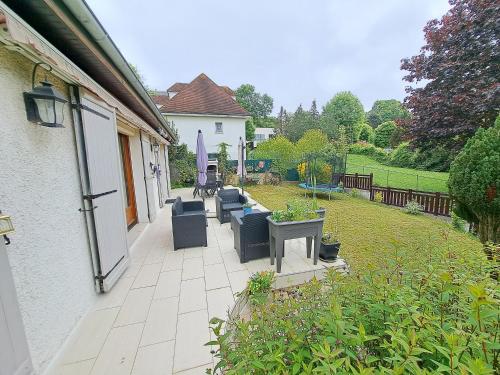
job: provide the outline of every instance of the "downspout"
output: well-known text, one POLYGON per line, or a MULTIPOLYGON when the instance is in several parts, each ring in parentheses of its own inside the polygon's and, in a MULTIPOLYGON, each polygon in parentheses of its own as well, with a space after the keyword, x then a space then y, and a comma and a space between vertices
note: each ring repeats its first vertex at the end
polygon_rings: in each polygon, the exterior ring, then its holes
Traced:
POLYGON ((141 148, 141 155, 143 163, 143 172, 145 188, 146 198, 147 203, 148 219, 150 223, 151 221, 150 211, 149 204, 149 199, 147 185, 147 179, 145 165, 144 154, 142 138, 142 131, 139 131, 141 148))

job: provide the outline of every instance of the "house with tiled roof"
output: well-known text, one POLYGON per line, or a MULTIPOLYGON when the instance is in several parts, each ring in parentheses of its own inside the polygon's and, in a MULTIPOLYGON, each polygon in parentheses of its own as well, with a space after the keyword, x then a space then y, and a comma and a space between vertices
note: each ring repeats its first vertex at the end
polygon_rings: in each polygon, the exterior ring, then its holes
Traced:
POLYGON ((202 73, 189 83, 175 83, 164 92, 160 92, 153 96, 153 100, 167 120, 177 131, 179 138, 179 143, 186 143, 189 150, 195 152, 196 147, 197 131, 201 129, 204 135, 205 145, 208 153, 216 153, 219 144, 224 142, 230 145, 228 149, 230 158, 237 159, 238 142, 241 136, 245 141, 245 121, 250 118, 250 114, 235 101, 235 93, 227 86, 219 86, 206 75, 202 73))

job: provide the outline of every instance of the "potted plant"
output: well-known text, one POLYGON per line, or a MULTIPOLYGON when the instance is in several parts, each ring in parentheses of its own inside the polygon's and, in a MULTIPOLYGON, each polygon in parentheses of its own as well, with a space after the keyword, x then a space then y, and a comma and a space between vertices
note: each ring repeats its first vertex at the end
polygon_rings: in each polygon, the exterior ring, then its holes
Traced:
POLYGON ((243 204, 243 214, 246 215, 251 213, 252 211, 253 204, 246 202, 248 203, 243 204))
POLYGON ((286 210, 281 210, 273 211, 271 215, 266 217, 269 223, 269 236, 271 243, 275 243, 271 247, 271 264, 274 264, 274 258, 276 255, 277 263, 277 272, 281 273, 281 261, 284 251, 283 246, 285 240, 304 237, 308 238, 307 245, 307 257, 310 258, 312 249, 312 239, 315 238, 314 255, 314 264, 316 264, 319 255, 320 241, 324 219, 317 213, 309 207, 301 202, 300 204, 289 203, 286 210))
POLYGON ((341 243, 340 243, 336 233, 329 232, 325 232, 322 236, 319 254, 320 259, 325 262, 332 262, 336 260, 339 252, 341 243))

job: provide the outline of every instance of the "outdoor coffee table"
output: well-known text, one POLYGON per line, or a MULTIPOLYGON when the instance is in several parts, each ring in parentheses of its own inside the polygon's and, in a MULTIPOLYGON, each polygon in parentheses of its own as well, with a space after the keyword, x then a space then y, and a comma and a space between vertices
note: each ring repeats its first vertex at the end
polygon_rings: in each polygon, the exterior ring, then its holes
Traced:
POLYGON ((274 222, 270 216, 266 218, 269 223, 270 253, 271 265, 274 265, 274 259, 276 256, 276 263, 277 273, 281 273, 281 268, 282 258, 284 254, 284 240, 293 239, 306 237, 307 257, 311 258, 312 242, 314 238, 314 245, 313 262, 316 266, 319 256, 319 252, 324 218, 321 218, 310 220, 290 222, 274 222))

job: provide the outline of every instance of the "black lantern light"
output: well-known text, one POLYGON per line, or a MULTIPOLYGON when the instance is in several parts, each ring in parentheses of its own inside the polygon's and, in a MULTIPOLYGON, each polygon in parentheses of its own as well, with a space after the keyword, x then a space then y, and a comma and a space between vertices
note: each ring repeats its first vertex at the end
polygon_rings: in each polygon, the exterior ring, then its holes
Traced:
POLYGON ((35 86, 35 76, 37 67, 42 64, 48 66, 49 72, 53 68, 49 65, 42 62, 35 64, 32 75, 32 91, 23 93, 26 107, 27 119, 42 126, 57 128, 63 128, 64 112, 64 105, 67 101, 64 96, 55 89, 52 84, 47 81, 47 78, 41 82, 41 86, 35 86))

